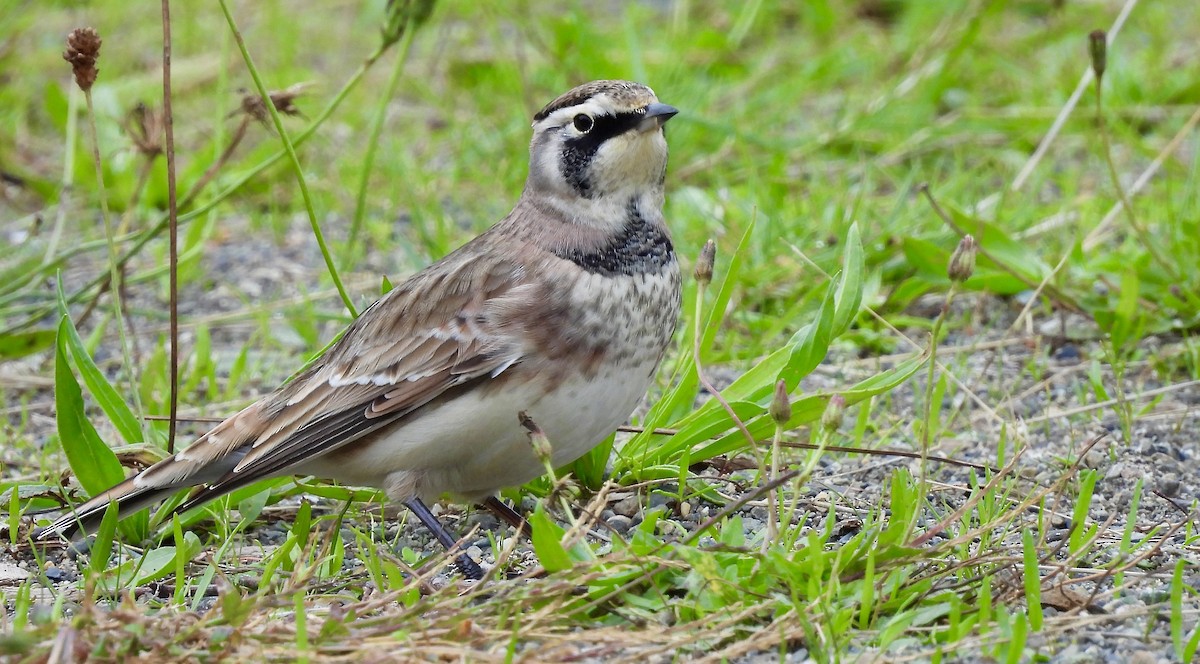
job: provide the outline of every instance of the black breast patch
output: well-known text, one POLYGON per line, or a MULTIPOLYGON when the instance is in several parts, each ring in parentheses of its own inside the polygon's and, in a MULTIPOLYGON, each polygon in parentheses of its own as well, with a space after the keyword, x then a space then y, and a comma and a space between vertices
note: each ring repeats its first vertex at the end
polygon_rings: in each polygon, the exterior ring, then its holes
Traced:
POLYGON ((647 222, 638 211, 635 201, 631 200, 627 208, 628 218, 623 230, 604 247, 598 250, 589 252, 578 250, 556 253, 560 258, 571 261, 589 272, 605 276, 628 275, 659 272, 662 268, 675 260, 672 243, 664 230, 647 222))

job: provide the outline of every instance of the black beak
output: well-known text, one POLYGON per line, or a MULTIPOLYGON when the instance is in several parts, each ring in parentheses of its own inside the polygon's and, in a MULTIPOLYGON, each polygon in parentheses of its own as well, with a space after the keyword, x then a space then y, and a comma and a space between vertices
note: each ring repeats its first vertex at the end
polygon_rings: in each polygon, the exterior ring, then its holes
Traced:
POLYGON ((638 125, 638 130, 644 132, 660 128, 669 120, 679 112, 675 107, 665 104, 656 102, 649 105, 645 108, 645 115, 638 125))

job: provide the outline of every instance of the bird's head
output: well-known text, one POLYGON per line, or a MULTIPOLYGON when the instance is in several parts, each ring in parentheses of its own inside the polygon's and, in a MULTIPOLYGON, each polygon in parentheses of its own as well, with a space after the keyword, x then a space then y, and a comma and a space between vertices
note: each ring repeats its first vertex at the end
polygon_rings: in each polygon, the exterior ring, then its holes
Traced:
POLYGON ((602 205, 610 198, 614 204, 648 193, 661 195, 668 153, 663 126, 678 110, 660 102, 650 87, 627 81, 603 80, 590 82, 570 90, 545 106, 534 118, 529 181, 527 186, 533 193, 562 201, 582 200, 602 205))

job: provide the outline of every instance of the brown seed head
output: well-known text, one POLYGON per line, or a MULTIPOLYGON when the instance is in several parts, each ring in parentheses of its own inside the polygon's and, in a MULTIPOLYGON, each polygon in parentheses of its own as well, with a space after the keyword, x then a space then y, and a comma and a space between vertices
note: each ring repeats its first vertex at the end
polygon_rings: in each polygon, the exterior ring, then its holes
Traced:
POLYGON ((694 269, 694 277, 702 286, 710 283, 713 275, 716 248, 714 240, 709 239, 703 247, 697 259, 694 269))
POLYGON ((86 92, 90 90, 96 80, 98 73, 96 65, 102 42, 96 30, 90 27, 74 29, 67 37, 67 48, 62 57, 72 65, 75 80, 80 89, 86 92))
POLYGON ((972 276, 975 267, 977 250, 977 243, 973 236, 968 234, 961 239, 950 259, 948 267, 948 275, 951 281, 958 283, 964 282, 972 276))
POLYGON ((163 152, 163 123, 164 119, 161 113, 139 102, 128 114, 125 119, 124 127, 139 152, 151 160, 163 152))
POLYGON ((785 380, 780 380, 776 383, 773 399, 768 410, 769 414, 778 426, 784 426, 790 420, 792 413, 791 404, 789 398, 787 386, 785 380))
POLYGON ((1094 30, 1089 35, 1089 50, 1093 71, 1097 79, 1101 79, 1106 69, 1107 53, 1107 38, 1104 30, 1094 30))
MULTIPOLYGON (((295 100, 304 94, 306 89, 312 86, 310 82, 295 84, 282 91, 272 91, 268 93, 275 110, 285 115, 303 117, 303 115, 295 104, 295 100)), ((231 115, 241 112, 265 124, 269 123, 270 114, 261 97, 256 93, 247 91, 243 93, 240 108, 231 115)))

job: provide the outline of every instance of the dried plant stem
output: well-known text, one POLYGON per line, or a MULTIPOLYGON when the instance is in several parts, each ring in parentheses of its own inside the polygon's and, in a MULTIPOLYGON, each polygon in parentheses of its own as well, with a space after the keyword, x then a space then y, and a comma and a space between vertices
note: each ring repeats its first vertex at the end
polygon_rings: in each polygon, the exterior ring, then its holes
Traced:
POLYGON ((311 229, 326 263, 327 270, 347 309, 353 317, 357 317, 358 313, 340 278, 317 219, 310 192, 294 145, 271 98, 268 90, 252 60, 249 50, 229 8, 227 0, 218 1, 253 81, 271 118, 292 166, 310 223, 311 229))
MULTIPOLYGON (((92 97, 90 90, 84 92, 93 159, 96 170, 101 211, 108 248, 110 272, 108 276, 109 284, 121 284, 122 265, 119 259, 108 204, 92 97)), ((110 288, 114 311, 114 319, 117 326, 122 350, 123 362, 130 384, 130 392, 134 402, 135 413, 139 416, 144 441, 150 441, 148 421, 140 418, 144 413, 140 396, 140 373, 134 360, 123 310, 122 293, 119 287, 110 288)))
POLYGON ((366 150, 363 159, 361 180, 357 194, 354 214, 346 245, 345 255, 350 256, 355 250, 366 215, 366 198, 374 163, 387 113, 387 107, 393 98, 410 52, 415 30, 409 29, 404 32, 393 68, 385 90, 381 97, 369 132, 366 150))
POLYGON ((169 418, 167 444, 168 453, 174 454, 177 425, 178 399, 179 338, 178 319, 178 236, 177 185, 176 181, 171 80, 171 30, 169 0, 161 0, 163 39, 162 71, 163 81, 163 120, 168 189, 169 257, 170 362, 169 418))

